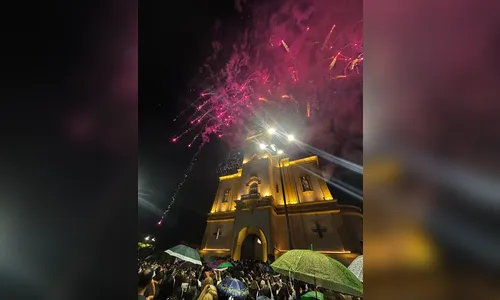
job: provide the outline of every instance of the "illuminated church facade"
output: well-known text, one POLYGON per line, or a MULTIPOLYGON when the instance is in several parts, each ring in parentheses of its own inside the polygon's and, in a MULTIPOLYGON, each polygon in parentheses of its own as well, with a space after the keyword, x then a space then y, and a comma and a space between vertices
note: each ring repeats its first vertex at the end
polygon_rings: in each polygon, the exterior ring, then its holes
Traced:
MULTIPOLYGON (((254 132, 247 137, 242 167, 236 173, 220 177, 218 189, 208 219, 200 251, 201 256, 230 256, 234 259, 252 258, 267 261, 270 255, 277 258, 290 248, 283 194, 286 199, 293 249, 313 249, 335 258, 346 264, 362 253, 362 212, 359 207, 339 204, 332 196, 321 173, 317 156, 312 156, 291 160, 285 154, 266 150, 263 143, 270 142, 269 135, 265 132, 254 132)), ((275 145, 269 145, 275 150, 275 145)))

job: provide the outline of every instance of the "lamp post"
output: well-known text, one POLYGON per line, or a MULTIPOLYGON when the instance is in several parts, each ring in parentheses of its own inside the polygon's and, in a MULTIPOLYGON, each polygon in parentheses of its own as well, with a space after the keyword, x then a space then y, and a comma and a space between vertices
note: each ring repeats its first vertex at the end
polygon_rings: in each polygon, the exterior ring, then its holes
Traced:
POLYGON ((286 222, 288 235, 289 245, 289 249, 293 251, 293 243, 289 218, 286 196, 284 185, 283 175, 282 166, 282 154, 284 153, 279 153, 279 150, 278 153, 278 160, 279 164, 280 178, 284 205, 286 222))
MULTIPOLYGON (((277 153, 279 166, 281 186, 284 204, 286 223, 288 235, 289 245, 289 249, 293 251, 293 242, 290 223, 287 203, 286 198, 283 175, 282 166, 282 157, 284 153, 283 150, 277 149, 274 148, 274 145, 272 145, 272 149, 277 153)), ((277 131, 273 128, 269 128, 268 131, 269 134, 274 135, 277 131)), ((294 136, 292 135, 287 135, 287 138, 289 142, 295 141, 294 140, 294 136)), ((266 149, 268 145, 261 144, 260 147, 262 149, 266 149)))

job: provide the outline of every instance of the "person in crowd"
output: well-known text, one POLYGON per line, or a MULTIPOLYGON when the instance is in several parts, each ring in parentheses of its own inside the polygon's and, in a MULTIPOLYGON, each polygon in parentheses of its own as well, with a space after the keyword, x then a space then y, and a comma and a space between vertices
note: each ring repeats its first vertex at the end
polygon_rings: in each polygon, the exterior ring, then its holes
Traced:
POLYGON ((160 283, 163 279, 164 275, 159 266, 153 273, 154 275, 153 279, 152 284, 148 285, 145 290, 144 295, 146 298, 150 296, 155 296, 158 294, 159 290, 159 285, 160 283))
POLYGON ((217 290, 213 283, 214 282, 212 278, 208 277, 209 278, 206 278, 202 284, 202 290, 198 300, 217 300, 218 298, 217 290))
POLYGON ((291 297, 289 290, 287 285, 286 284, 278 287, 280 288, 277 291, 275 300, 292 300, 291 297))
POLYGON ((155 297, 153 296, 147 296, 149 297, 144 296, 144 292, 145 292, 147 287, 149 286, 153 286, 153 291, 154 289, 153 276, 153 272, 149 269, 142 272, 139 274, 138 283, 138 300, 151 300, 155 297))
POLYGON ((251 282, 249 288, 249 292, 252 298, 255 299, 257 298, 257 292, 259 291, 259 287, 256 280, 254 280, 251 278, 248 280, 251 282))
POLYGON ((179 300, 173 296, 174 292, 174 280, 172 276, 172 273, 167 271, 163 279, 159 285, 159 290, 157 296, 153 299, 156 300, 168 300, 166 299, 175 300, 179 300))
POLYGON ((187 300, 197 300, 199 294, 198 291, 198 279, 197 281, 196 277, 192 277, 191 282, 190 280, 189 286, 185 293, 184 294, 184 299, 187 300))
POLYGON ((265 286, 260 292, 258 298, 257 296, 257 300, 271 300, 271 291, 269 287, 265 286))
POLYGON ((174 288, 173 295, 175 295, 177 299, 182 300, 183 298, 183 286, 182 288, 183 280, 183 275, 179 274, 177 274, 174 278, 174 288))

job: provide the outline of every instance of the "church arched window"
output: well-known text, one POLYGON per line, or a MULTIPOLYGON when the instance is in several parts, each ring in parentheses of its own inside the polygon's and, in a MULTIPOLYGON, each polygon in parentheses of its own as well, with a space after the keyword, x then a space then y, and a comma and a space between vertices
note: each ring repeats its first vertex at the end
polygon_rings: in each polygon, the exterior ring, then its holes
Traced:
POLYGON ((305 175, 301 176, 300 175, 300 179, 303 189, 304 192, 309 191, 313 191, 311 183, 309 179, 309 176, 305 175))
POLYGON ((258 183, 255 182, 251 184, 249 188, 249 194, 254 194, 258 193, 258 183))
POLYGON ((224 203, 229 201, 230 191, 230 189, 226 189, 224 192, 223 200, 222 202, 224 203))

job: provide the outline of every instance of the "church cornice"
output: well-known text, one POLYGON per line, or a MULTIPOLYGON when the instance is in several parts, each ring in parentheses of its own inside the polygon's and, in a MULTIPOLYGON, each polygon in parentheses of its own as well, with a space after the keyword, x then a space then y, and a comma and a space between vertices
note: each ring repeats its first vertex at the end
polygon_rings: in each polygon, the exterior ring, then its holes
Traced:
POLYGON ((319 165, 318 157, 316 156, 310 156, 305 158, 289 161, 285 161, 289 159, 288 158, 284 158, 283 161, 283 165, 286 167, 290 165, 300 164, 304 164, 313 162, 317 164, 315 165, 319 165))
POLYGON ((242 169, 238 169, 237 173, 232 174, 219 177, 219 179, 220 181, 233 179, 241 177, 242 173, 242 169))
POLYGON ((362 210, 360 207, 353 205, 342 204, 338 204, 339 208, 341 208, 343 210, 350 210, 358 212, 360 212, 361 214, 362 210))
POLYGON ((209 213, 208 216, 207 222, 215 222, 229 221, 234 220, 234 216, 235 212, 233 209, 232 211, 216 212, 209 213))

